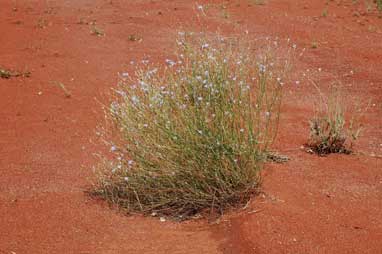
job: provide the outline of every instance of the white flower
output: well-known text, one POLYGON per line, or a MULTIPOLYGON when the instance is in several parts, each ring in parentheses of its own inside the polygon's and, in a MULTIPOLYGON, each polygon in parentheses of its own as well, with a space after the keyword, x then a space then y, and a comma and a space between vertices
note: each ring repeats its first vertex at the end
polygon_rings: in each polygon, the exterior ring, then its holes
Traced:
POLYGON ((112 102, 110 107, 111 107, 112 114, 113 113, 118 113, 119 108, 120 108, 119 104, 116 102, 112 102))
POLYGON ((169 59, 166 59, 165 62, 171 67, 175 65, 176 63, 173 61, 169 59))
POLYGON ((134 162, 133 160, 128 160, 128 166, 132 166, 134 162))
POLYGON ((299 85, 300 83, 300 81, 295 81, 296 85, 299 85))
POLYGON ((268 112, 265 112, 265 114, 268 118, 270 116, 270 112, 266 111, 268 112))
POLYGON ((129 73, 128 72, 124 72, 120 75, 122 75, 122 77, 128 77, 129 75, 129 73))
POLYGON ((259 64, 259 72, 261 73, 265 73, 266 71, 266 66, 262 64, 259 64))
POLYGON ((112 145, 110 150, 113 152, 117 150, 117 147, 113 145, 113 147, 112 145))
POLYGON ((204 133, 200 130, 197 130, 197 132, 201 135, 204 133))
POLYGON ((204 44, 200 47, 203 49, 207 49, 209 46, 209 44, 207 43, 204 44))
POLYGON ((124 179, 127 183, 129 181, 129 177, 124 177, 124 179))
POLYGON ((124 91, 116 90, 115 92, 120 95, 124 97, 125 95, 126 97, 126 93, 124 91))
POLYGON ((157 71, 159 69, 155 68, 154 69, 147 71, 146 76, 149 77, 153 76, 157 71))
POLYGON ((134 104, 138 104, 139 102, 139 100, 137 96, 133 95, 131 98, 131 99, 134 104))
POLYGON ((285 84, 282 82, 281 83, 281 78, 279 77, 278 76, 277 81, 281 87, 282 86, 285 84))
POLYGON ((202 101, 204 99, 202 97, 198 97, 197 99, 198 101, 202 101))
POLYGON ((148 92, 149 88, 148 90, 149 87, 148 84, 142 81, 140 81, 140 86, 142 91, 147 92, 148 92))
POLYGON ((147 128, 148 126, 148 124, 143 124, 143 127, 147 128))
POLYGON ((244 132, 244 129, 242 128, 241 127, 240 132, 244 132))

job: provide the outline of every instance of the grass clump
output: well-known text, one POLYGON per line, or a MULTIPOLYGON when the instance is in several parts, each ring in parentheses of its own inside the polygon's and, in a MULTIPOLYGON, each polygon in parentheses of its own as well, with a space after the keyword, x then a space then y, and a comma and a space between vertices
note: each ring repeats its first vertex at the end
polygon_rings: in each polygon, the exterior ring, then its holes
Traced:
POLYGON ((382 12, 382 0, 376 0, 377 8, 379 12, 382 12))
POLYGON ((178 41, 179 48, 176 60, 166 59, 167 67, 160 69, 149 66, 138 69, 135 76, 124 75, 116 92, 116 98, 107 109, 107 118, 112 125, 113 135, 117 137, 110 144, 115 160, 104 159, 99 168, 99 181, 94 193, 130 212, 139 212, 181 219, 185 219, 202 211, 219 212, 246 202, 259 185, 259 172, 267 154, 267 149, 274 139, 277 132, 280 105, 282 94, 282 76, 281 65, 274 63, 269 50, 260 55, 246 46, 240 45, 237 40, 222 38, 207 40, 184 34, 178 41))
MULTIPOLYGON (((348 113, 346 109, 342 94, 339 89, 334 86, 330 88, 329 95, 325 96, 320 90, 321 103, 315 117, 310 120, 310 136, 308 144, 312 151, 320 155, 326 155, 332 153, 341 153, 350 154, 352 151, 353 142, 357 140, 362 129, 362 125, 359 123, 359 119, 355 117, 355 113, 351 117, 346 117, 348 113)), ((354 113, 360 110, 355 110, 354 113)))

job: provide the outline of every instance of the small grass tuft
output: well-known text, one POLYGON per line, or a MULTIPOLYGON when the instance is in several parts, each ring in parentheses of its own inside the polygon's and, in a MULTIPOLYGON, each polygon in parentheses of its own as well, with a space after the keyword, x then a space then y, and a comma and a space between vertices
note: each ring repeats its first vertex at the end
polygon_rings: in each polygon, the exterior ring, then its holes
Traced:
POLYGON ((113 101, 107 109, 107 122, 111 123, 112 141, 106 138, 106 142, 110 145, 114 160, 104 158, 97 168, 99 180, 93 193, 131 212, 138 212, 180 219, 186 219, 200 212, 205 211, 221 213, 228 208, 245 204, 251 195, 257 191, 260 181, 259 171, 265 159, 274 159, 269 157, 268 148, 273 141, 277 132, 282 92, 282 83, 287 65, 285 57, 279 61, 272 55, 272 51, 257 52, 233 39, 222 38, 208 39, 191 36, 187 32, 178 41, 179 48, 176 60, 166 59, 167 68, 143 67, 137 70, 136 75, 130 76, 124 73, 113 101))
MULTIPOLYGON (((333 86, 330 90, 328 96, 326 96, 319 90, 317 85, 314 86, 320 91, 321 103, 315 117, 310 120, 310 136, 307 146, 314 152, 320 155, 326 155, 332 153, 343 153, 348 154, 352 153, 353 142, 357 140, 362 129, 362 125, 359 123, 359 119, 356 119, 354 115, 349 118, 346 117, 347 112, 346 111, 345 103, 343 100, 342 94, 339 89, 333 86)), ((357 109, 354 113, 360 112, 357 109)))
POLYGON ((382 0, 376 0, 377 8, 380 13, 382 12, 382 0))
POLYGON ((98 27, 97 27, 95 23, 92 23, 91 26, 91 34, 96 36, 101 37, 105 35, 104 31, 98 27))
POLYGON ((39 29, 43 29, 46 28, 46 27, 48 24, 47 20, 43 18, 39 18, 37 22, 37 25, 36 25, 39 29))
POLYGON ((328 15, 328 9, 326 8, 324 8, 321 14, 322 17, 327 17, 328 15))

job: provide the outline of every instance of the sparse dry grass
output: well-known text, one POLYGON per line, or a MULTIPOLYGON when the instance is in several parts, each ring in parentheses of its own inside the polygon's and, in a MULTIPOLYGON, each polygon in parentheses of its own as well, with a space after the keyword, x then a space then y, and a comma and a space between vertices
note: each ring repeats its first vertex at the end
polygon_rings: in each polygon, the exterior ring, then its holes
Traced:
POLYGON ((350 113, 347 107, 341 91, 335 86, 331 87, 328 95, 325 95, 319 90, 317 85, 315 85, 320 94, 320 103, 315 117, 310 120, 310 137, 307 145, 316 153, 320 155, 324 155, 332 153, 343 153, 348 154, 352 152, 353 141, 354 143, 359 136, 362 129, 362 126, 359 120, 361 114, 359 108, 354 108, 350 113))

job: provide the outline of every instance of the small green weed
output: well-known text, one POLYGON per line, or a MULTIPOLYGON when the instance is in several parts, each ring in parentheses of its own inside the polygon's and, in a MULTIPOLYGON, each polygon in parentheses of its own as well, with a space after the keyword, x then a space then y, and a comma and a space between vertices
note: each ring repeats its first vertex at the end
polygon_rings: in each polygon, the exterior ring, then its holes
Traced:
POLYGON ((93 193, 131 212, 140 212, 146 214, 155 214, 180 219, 186 219, 202 211, 217 212, 246 203, 251 195, 256 192, 260 183, 259 172, 265 159, 276 161, 276 156, 269 156, 268 148, 273 141, 277 132, 282 94, 282 84, 287 66, 285 57, 282 61, 274 57, 271 49, 261 53, 241 44, 237 40, 224 38, 208 39, 191 36, 186 33, 178 41, 179 48, 176 60, 166 59, 167 67, 163 69, 148 65, 137 69, 136 75, 123 74, 114 100, 107 109, 107 122, 111 124, 112 139, 105 137, 106 142, 110 145, 114 160, 104 158, 96 170, 99 180, 93 193))

